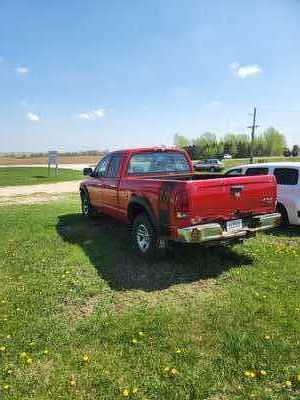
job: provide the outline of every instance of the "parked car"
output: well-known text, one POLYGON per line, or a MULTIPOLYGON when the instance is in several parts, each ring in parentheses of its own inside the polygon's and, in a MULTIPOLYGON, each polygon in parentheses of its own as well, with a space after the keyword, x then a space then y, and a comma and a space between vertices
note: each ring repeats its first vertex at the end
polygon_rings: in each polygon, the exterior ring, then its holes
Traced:
POLYGON ((200 161, 195 164, 195 169, 198 171, 221 172, 224 168, 224 165, 220 160, 216 159, 208 159, 205 161, 200 161))
POLYGON ((258 231, 272 228, 280 222, 280 214, 275 212, 276 202, 276 183, 273 176, 250 177, 224 177, 224 175, 204 175, 194 174, 194 168, 187 151, 171 148, 150 148, 118 151, 106 155, 98 164, 95 169, 87 168, 83 172, 90 177, 79 185, 83 214, 88 217, 95 211, 110 215, 128 224, 131 237, 134 246, 141 255, 151 255, 171 242, 196 243, 206 245, 242 240, 258 231))
POLYGON ((225 175, 228 176, 238 176, 245 175, 247 176, 271 174, 275 176, 278 186, 278 201, 277 210, 281 213, 283 224, 287 224, 300 225, 300 181, 299 177, 300 173, 300 162, 277 162, 275 163, 270 163, 252 164, 234 167, 228 170, 225 175))
POLYGON ((226 160, 232 159, 232 155, 230 154, 224 154, 223 159, 226 160))

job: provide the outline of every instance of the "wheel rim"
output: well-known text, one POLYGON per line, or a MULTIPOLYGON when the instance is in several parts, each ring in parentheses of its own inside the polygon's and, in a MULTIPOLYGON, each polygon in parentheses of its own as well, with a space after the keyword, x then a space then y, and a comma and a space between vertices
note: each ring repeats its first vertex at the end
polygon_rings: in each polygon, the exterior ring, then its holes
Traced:
POLYGON ((82 202, 82 206, 84 215, 87 215, 89 210, 89 204, 88 200, 86 196, 84 196, 82 202))
POLYGON ((136 238, 139 249, 143 252, 146 252, 149 248, 151 242, 151 238, 147 227, 143 224, 140 224, 137 228, 136 234, 136 238))

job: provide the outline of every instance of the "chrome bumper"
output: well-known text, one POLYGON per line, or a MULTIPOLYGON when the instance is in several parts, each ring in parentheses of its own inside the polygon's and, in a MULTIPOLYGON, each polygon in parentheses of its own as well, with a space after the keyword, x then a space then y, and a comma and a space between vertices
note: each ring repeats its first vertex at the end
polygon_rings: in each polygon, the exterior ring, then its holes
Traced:
POLYGON ((279 225, 281 220, 281 215, 277 213, 253 216, 250 223, 239 230, 231 231, 227 231, 218 223, 212 223, 181 228, 177 230, 177 241, 188 243, 204 243, 212 241, 223 241, 239 239, 260 231, 273 228, 279 225))

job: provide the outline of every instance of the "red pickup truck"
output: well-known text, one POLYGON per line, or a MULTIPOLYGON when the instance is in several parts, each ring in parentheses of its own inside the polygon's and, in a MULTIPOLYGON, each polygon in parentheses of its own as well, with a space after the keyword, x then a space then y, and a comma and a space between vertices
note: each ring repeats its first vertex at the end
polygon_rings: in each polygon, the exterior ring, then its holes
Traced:
POLYGON ((80 191, 83 215, 88 216, 95 211, 107 214, 129 224, 133 244, 140 254, 149 255, 166 246, 170 242, 196 243, 210 245, 241 240, 258 231, 271 228, 279 224, 281 216, 276 211, 276 183, 273 176, 259 176, 233 177, 221 175, 203 175, 195 174, 193 164, 187 152, 174 148, 147 148, 112 152, 101 159, 95 169, 85 168, 83 173, 90 176, 80 184, 80 191))

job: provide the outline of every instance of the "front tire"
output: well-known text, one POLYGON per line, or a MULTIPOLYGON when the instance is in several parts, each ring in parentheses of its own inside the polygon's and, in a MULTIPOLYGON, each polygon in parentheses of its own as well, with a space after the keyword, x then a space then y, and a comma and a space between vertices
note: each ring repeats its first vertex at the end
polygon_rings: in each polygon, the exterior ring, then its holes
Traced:
POLYGON ((132 243, 134 248, 138 253, 144 257, 150 257, 154 255, 158 250, 158 244, 157 235, 155 230, 147 215, 143 213, 139 214, 134 218, 131 230, 131 235, 132 243))
POLYGON ((92 216, 93 212, 93 211, 89 198, 88 194, 86 192, 82 191, 81 194, 81 205, 82 213, 85 217, 89 217, 92 216))

